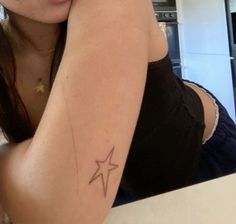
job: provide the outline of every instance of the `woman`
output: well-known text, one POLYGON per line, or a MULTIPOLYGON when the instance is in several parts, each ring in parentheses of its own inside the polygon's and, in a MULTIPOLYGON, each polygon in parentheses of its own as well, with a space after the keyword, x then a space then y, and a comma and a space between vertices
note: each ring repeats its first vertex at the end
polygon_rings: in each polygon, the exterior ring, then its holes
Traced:
POLYGON ((2 145, 0 161, 0 197, 4 209, 14 223, 101 223, 113 204, 119 185, 121 190, 117 196, 117 205, 123 190, 130 201, 139 199, 230 173, 235 172, 235 151, 232 151, 235 145, 235 126, 220 104, 211 94, 206 92, 198 85, 187 81, 183 82, 173 75, 169 58, 167 54, 168 48, 162 31, 158 28, 151 2, 146 0, 106 1, 82 0, 51 0, 47 1, 17 0, 0 0, 8 15, 8 19, 3 22, 3 28, 0 32, 1 110, 1 127, 10 144, 2 145), (230 159, 226 160, 225 141, 231 144, 230 159), (223 154, 224 160, 217 161, 212 153, 212 147, 217 155, 223 154), (224 133, 224 142, 216 142, 218 136, 224 133), (223 125, 224 131, 218 130, 223 125), (68 29, 66 22, 68 17, 68 29), (219 166, 224 163, 225 167, 219 166))

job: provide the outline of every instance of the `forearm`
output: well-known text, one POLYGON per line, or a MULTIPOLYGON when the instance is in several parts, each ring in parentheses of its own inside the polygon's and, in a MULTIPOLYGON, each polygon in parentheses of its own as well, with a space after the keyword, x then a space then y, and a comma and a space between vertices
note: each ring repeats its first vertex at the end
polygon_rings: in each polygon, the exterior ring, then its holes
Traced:
POLYGON ((50 95, 47 106, 31 144, 24 155, 24 162, 21 168, 21 184, 15 197, 20 200, 24 201, 23 205, 27 213, 15 212, 15 218, 25 224, 32 223, 59 224, 66 223, 97 224, 101 223, 112 204, 118 188, 134 131, 140 108, 145 84, 148 58, 149 26, 146 12, 141 5, 146 0, 106 1, 80 0, 74 2, 68 23, 68 33, 66 47, 61 64, 50 95), (104 181, 101 177, 95 178, 99 162, 106 161, 107 157, 114 168, 104 181), (134 4, 140 5, 139 12, 144 16, 142 19, 136 16, 137 12, 133 8, 134 4))
MULTIPOLYGON (((54 206, 56 216, 48 216, 44 220, 62 223, 67 222, 89 224, 100 224, 113 202, 119 185, 138 115, 145 83, 148 54, 148 26, 143 25, 146 21, 135 24, 128 22, 128 15, 123 15, 123 10, 106 15, 105 11, 91 7, 94 11, 86 16, 79 13, 88 13, 88 10, 72 11, 68 23, 68 34, 65 52, 55 83, 53 91, 45 112, 30 149, 27 153, 29 159, 27 169, 33 170, 32 178, 28 181, 41 188, 42 195, 37 192, 39 198, 45 197, 43 202, 48 209, 54 206), (108 179, 103 180, 99 177, 91 184, 92 176, 96 174, 97 167, 96 160, 104 161, 111 151, 113 146, 115 146, 112 162, 119 167, 111 173, 108 179), (45 179, 45 173, 53 175, 45 179), (97 20, 87 17, 91 15, 97 20), (38 169, 34 167, 36 160, 38 169), (54 205, 60 203, 61 208, 54 205)), ((39 216, 34 218, 38 220, 39 216)))

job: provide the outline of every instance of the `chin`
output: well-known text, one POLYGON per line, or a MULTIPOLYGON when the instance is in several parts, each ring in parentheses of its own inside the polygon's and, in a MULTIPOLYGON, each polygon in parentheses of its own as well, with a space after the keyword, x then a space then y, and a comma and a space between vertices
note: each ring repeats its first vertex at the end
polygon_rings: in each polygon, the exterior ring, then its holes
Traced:
POLYGON ((65 14, 67 15, 62 15, 58 16, 60 15, 55 15, 51 17, 44 18, 43 20, 41 19, 42 20, 37 20, 43 23, 47 23, 51 24, 60 23, 65 21, 68 20, 69 13, 65 14))
POLYGON ((62 16, 58 17, 60 16, 45 19, 43 22, 45 23, 54 24, 60 23, 66 21, 68 19, 68 15, 64 16, 62 16))
POLYGON ((46 23, 59 23, 63 22, 67 20, 69 15, 70 7, 71 4, 68 4, 71 2, 69 2, 65 5, 59 6, 51 8, 50 7, 46 8, 46 9, 42 17, 42 13, 39 18, 39 14, 37 14, 38 18, 38 22, 39 21, 46 23))

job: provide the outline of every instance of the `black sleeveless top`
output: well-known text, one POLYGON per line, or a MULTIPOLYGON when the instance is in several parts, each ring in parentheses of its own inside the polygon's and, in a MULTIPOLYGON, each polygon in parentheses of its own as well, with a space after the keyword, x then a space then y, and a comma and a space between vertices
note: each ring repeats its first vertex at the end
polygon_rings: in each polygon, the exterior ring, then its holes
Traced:
POLYGON ((204 115, 203 106, 199 97, 192 89, 183 84, 182 80, 173 73, 171 60, 168 55, 159 61, 149 62, 145 89, 141 108, 131 145, 120 186, 127 192, 136 198, 141 199, 190 185, 192 184, 191 179, 197 166, 201 150, 202 140, 204 129, 204 115))

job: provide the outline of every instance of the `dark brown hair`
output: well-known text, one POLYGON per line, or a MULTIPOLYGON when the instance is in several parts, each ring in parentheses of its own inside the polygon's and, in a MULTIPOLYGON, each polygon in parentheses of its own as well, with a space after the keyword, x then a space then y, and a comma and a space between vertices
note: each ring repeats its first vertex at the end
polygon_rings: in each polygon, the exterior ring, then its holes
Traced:
MULTIPOLYGON (((17 90, 15 85, 16 77, 16 66, 14 54, 9 39, 4 31, 2 24, 0 22, 0 88, 0 126, 5 137, 9 142, 20 142, 34 136, 34 131, 25 106, 17 90)), ((54 54, 51 67, 50 78, 50 87, 52 87, 53 82, 55 78, 64 50, 66 38, 67 25, 67 21, 60 24, 61 27, 59 36, 57 42, 56 46, 56 50, 54 54)), ((6 18, 6 9, 4 9, 5 20, 6 18)))

